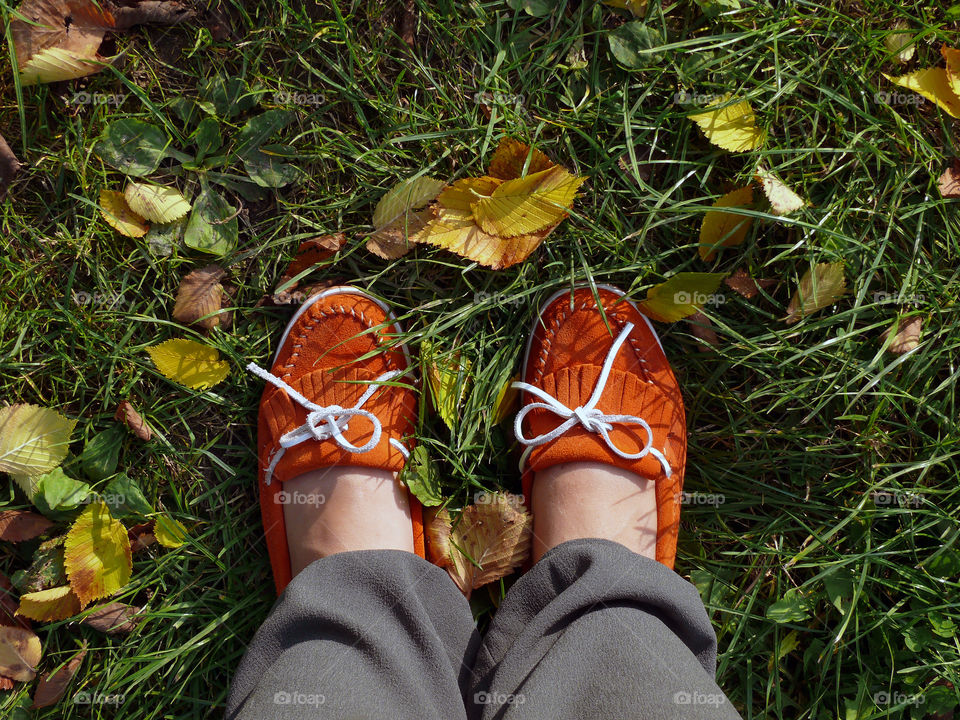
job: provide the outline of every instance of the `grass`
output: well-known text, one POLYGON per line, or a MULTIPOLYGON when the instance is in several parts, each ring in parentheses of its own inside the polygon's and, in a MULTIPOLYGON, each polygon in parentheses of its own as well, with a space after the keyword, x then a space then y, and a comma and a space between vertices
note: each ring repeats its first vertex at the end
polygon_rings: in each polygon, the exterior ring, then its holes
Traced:
MULTIPOLYGON (((598 3, 559 2, 549 17, 534 18, 501 2, 419 2, 416 47, 401 43, 390 2, 244 3, 226 3, 238 41, 216 43, 197 25, 136 32, 117 41, 124 54, 113 69, 72 84, 26 88, 19 108, 8 60, 2 70, 1 125, 12 148, 26 165, 0 213, 0 380, 4 402, 38 402, 80 419, 73 449, 111 423, 116 403, 129 397, 159 432, 150 444, 127 438, 120 466, 143 485, 150 500, 194 528, 183 548, 137 555, 132 582, 116 598, 146 608, 138 631, 116 640, 66 621, 41 626, 46 670, 66 660, 85 638, 91 650, 71 688, 122 696, 121 707, 70 704, 35 712, 35 718, 205 718, 221 713, 232 673, 274 597, 256 503, 254 423, 261 382, 241 369, 248 361, 267 362, 291 309, 254 307, 277 280, 302 239, 326 232, 347 232, 349 245, 310 277, 353 282, 392 303, 415 351, 424 339, 471 359, 475 371, 454 431, 429 415, 418 432, 439 462, 452 508, 466 504, 478 489, 519 489, 511 436, 489 417, 496 391, 518 368, 522 344, 539 302, 557 288, 581 282, 617 283, 637 299, 674 272, 745 270, 778 283, 749 301, 723 288, 723 302, 706 307, 722 342, 707 353, 684 322, 658 327, 685 394, 690 444, 677 571, 697 583, 716 627, 720 649, 718 681, 745 718, 949 718, 958 701, 960 435, 956 402, 960 224, 955 202, 939 200, 934 179, 957 152, 957 123, 928 103, 885 104, 874 93, 894 90, 880 73, 900 74, 883 47, 883 36, 901 19, 919 39, 911 70, 938 63, 941 43, 956 44, 958 25, 941 4, 886 0, 757 3, 721 19, 707 19, 692 2, 651 7, 646 21, 667 39, 644 67, 626 71, 610 55, 607 36, 625 17, 598 3), (183 131, 165 103, 193 93, 214 72, 263 88, 264 108, 277 91, 317 95, 287 133, 306 177, 262 202, 241 203, 241 246, 222 263, 229 268, 235 327, 204 338, 170 319, 179 278, 209 260, 181 247, 167 258, 105 226, 94 207, 98 191, 123 181, 89 151, 107 121, 130 116, 183 131), (590 176, 571 218, 524 264, 497 273, 425 247, 395 262, 380 261, 362 247, 374 204, 398 180, 421 171, 449 180, 481 172, 501 137, 528 139, 564 166, 590 176), (718 194, 747 182, 761 160, 812 203, 787 219, 759 213, 745 245, 706 265, 695 252, 700 219, 718 194), (681 91, 749 98, 771 138, 759 151, 733 155, 710 146, 674 96, 681 91), (163 380, 143 350, 161 339, 190 336, 216 347, 234 369, 228 381, 202 394, 163 380), (850 293, 834 306, 789 326, 781 322, 799 277, 815 263, 843 261, 850 293), (879 336, 900 312, 921 314, 925 328, 920 348, 901 358, 885 352, 879 336), (67 101, 78 91, 127 94, 120 106, 75 106, 67 101), (488 119, 474 95, 499 92, 488 119)), ((3 572, 26 565, 32 547, 4 547, 3 572)), ((482 620, 504 589, 501 585, 473 600, 482 620)), ((22 686, 0 698, 8 712, 30 688, 22 686)), ((11 490, 4 503, 25 508, 26 499, 11 490)), ((164 165, 156 178, 176 181, 164 165)))

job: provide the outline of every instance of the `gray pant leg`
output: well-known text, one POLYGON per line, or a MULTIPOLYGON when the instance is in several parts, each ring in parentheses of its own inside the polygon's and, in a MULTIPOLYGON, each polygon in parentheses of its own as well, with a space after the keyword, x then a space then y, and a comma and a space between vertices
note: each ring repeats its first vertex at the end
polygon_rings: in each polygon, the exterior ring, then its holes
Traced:
POLYGON ((252 640, 234 678, 227 703, 227 718, 234 720, 277 720, 290 718, 452 720, 466 717, 464 694, 473 682, 471 670, 479 640, 470 607, 445 571, 408 552, 385 550, 346 552, 315 561, 294 578, 252 640))
POLYGON ((494 618, 478 653, 475 668, 477 679, 467 711, 472 718, 519 720, 612 719, 679 720, 740 718, 715 682, 716 637, 696 589, 674 572, 611 541, 590 539, 569 541, 552 549, 510 589, 494 618))

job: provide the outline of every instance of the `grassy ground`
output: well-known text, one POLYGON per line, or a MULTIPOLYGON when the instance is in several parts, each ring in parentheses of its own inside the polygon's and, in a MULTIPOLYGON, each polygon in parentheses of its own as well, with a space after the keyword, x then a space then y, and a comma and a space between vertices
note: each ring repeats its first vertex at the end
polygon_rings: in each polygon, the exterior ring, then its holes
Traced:
MULTIPOLYGON (((489 406, 502 382, 517 370, 524 334, 540 301, 558 287, 586 281, 617 283, 635 297, 676 271, 747 271, 779 282, 751 302, 731 292, 706 310, 720 333, 720 347, 705 354, 685 323, 658 327, 685 392, 690 441, 678 571, 697 582, 715 624, 720 650, 718 680, 745 718, 918 718, 951 711, 958 701, 960 443, 956 402, 960 226, 956 203, 939 201, 933 179, 957 152, 957 123, 928 104, 884 104, 874 93, 894 90, 880 73, 897 74, 882 45, 891 23, 904 20, 920 38, 912 69, 938 63, 940 44, 958 40, 942 4, 900 0, 761 3, 720 20, 708 20, 691 1, 651 8, 648 22, 666 37, 660 56, 633 72, 616 65, 606 36, 624 17, 601 4, 558 1, 553 15, 536 19, 501 2, 419 2, 416 46, 401 43, 390 2, 225 2, 239 41, 215 43, 197 26, 135 33, 117 42, 126 53, 116 68, 77 84, 25 89, 20 113, 7 61, 2 70, 1 130, 26 166, 0 213, 0 379, 3 401, 49 404, 77 419, 80 439, 110 425, 116 402, 129 397, 160 432, 150 444, 128 439, 120 462, 158 504, 195 529, 188 546, 137 557, 133 580, 117 599, 146 606, 146 619, 132 636, 115 640, 66 622, 41 627, 48 661, 63 661, 85 636, 92 648, 72 687, 123 696, 122 707, 61 704, 35 717, 205 718, 221 713, 232 671, 274 598, 256 504, 254 422, 261 382, 241 369, 248 361, 267 362, 291 309, 253 307, 273 287, 302 238, 342 230, 351 241, 315 278, 348 280, 393 303, 415 348, 426 337, 447 348, 456 340, 477 369, 455 432, 431 416, 419 430, 444 469, 445 491, 456 508, 482 488, 518 488, 510 435, 491 424, 489 406), (121 183, 89 150, 107 120, 127 116, 179 127, 165 103, 190 94, 213 73, 242 77, 266 91, 261 104, 271 108, 275 91, 316 95, 289 132, 306 179, 263 202, 242 204, 240 248, 228 259, 236 326, 207 339, 233 366, 228 381, 205 393, 185 390, 157 374, 143 348, 169 337, 198 337, 170 319, 179 278, 209 260, 182 248, 165 258, 107 228, 92 205, 101 186, 121 183), (570 220, 525 264, 495 273, 438 250, 422 249, 395 262, 380 261, 362 247, 373 206, 387 188, 422 168, 443 179, 480 174, 500 137, 530 140, 566 167, 590 176, 570 220), (756 222, 745 245, 707 265, 696 254, 699 220, 717 195, 748 179, 761 158, 813 204, 786 220, 756 222), (715 150, 686 116, 694 107, 675 102, 677 91, 736 94, 750 100, 771 137, 763 149, 740 156, 715 150), (813 263, 843 261, 851 293, 836 305, 790 327, 781 321, 797 280, 813 263), (901 358, 882 352, 879 336, 901 310, 924 316, 924 340, 916 352, 901 358), (67 102, 81 85, 89 92, 129 94, 123 104, 79 107, 67 102), (499 92, 489 119, 474 95, 499 92)), ((5 558, 7 573, 27 560, 22 552, 5 558)), ((11 707, 17 692, 0 696, 0 707, 11 707)), ((479 614, 494 601, 480 593, 479 614)))

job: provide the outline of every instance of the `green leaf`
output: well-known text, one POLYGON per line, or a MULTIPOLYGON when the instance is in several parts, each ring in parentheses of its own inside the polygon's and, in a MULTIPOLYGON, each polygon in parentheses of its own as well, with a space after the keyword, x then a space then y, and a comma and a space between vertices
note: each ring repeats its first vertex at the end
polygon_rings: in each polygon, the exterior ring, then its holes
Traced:
POLYGON ((810 616, 813 610, 813 602, 809 597, 803 594, 795 588, 791 588, 778 600, 767 608, 766 617, 774 622, 781 623, 799 622, 810 616))
POLYGON ((64 550, 58 539, 57 544, 45 543, 38 548, 33 557, 30 566, 13 574, 10 579, 12 584, 23 594, 35 592, 62 585, 66 583, 66 573, 64 565, 64 550))
POLYGON ((426 446, 421 444, 416 446, 400 474, 400 480, 405 483, 412 494, 425 506, 430 507, 440 505, 442 501, 442 495, 437 468, 430 458, 426 446))
POLYGON ((239 144, 235 153, 241 157, 248 154, 253 150, 258 149, 269 139, 287 126, 293 120, 293 113, 287 110, 273 109, 253 117, 248 121, 240 131, 238 135, 239 144))
POLYGON ((192 212, 184 234, 184 241, 187 246, 197 250, 223 256, 233 251, 238 241, 238 222, 235 209, 215 190, 208 185, 205 181, 201 179, 201 191, 195 200, 192 212))
POLYGON ((112 516, 118 518, 128 517, 133 515, 146 517, 153 512, 153 508, 147 500, 138 484, 122 471, 107 485, 102 494, 104 500, 110 509, 112 516))
POLYGON ((222 139, 219 124, 215 118, 210 117, 206 117, 199 124, 197 128, 190 137, 193 142, 197 147, 198 151, 195 159, 197 163, 201 162, 207 155, 214 152, 220 148, 222 144, 222 139))
POLYGON ((725 295, 715 293, 726 274, 720 273, 679 272, 665 282, 650 289, 645 300, 639 304, 640 311, 652 319, 664 322, 674 322, 695 313, 706 304, 722 304, 725 300, 725 295))
POLYGON ((246 170, 252 180, 259 186, 274 188, 282 187, 295 181, 300 175, 299 169, 292 165, 284 164, 284 160, 292 159, 295 154, 295 150, 292 146, 275 144, 263 146, 259 149, 251 149, 241 157, 246 170))
POLYGON ((105 162, 126 174, 134 176, 145 176, 155 171, 163 158, 167 156, 167 148, 170 140, 161 129, 151 124, 131 119, 121 119, 113 122, 108 125, 94 147, 94 152, 105 162))
POLYGON ((929 627, 919 624, 903 632, 903 640, 907 648, 913 652, 919 652, 926 648, 933 642, 934 638, 933 634, 929 627))
POLYGON ((38 479, 33 499, 33 503, 41 513, 56 520, 88 501, 90 494, 90 486, 86 483, 75 479, 67 475, 62 469, 58 467, 38 479))
POLYGON ((258 97, 250 92, 246 83, 241 78, 225 78, 220 75, 215 75, 206 81, 201 89, 201 96, 212 105, 218 116, 229 119, 257 105, 258 97))
POLYGON ((664 54, 655 50, 664 44, 663 39, 659 32, 638 21, 627 22, 608 34, 608 38, 612 54, 624 66, 631 69, 636 69, 655 65, 661 62, 664 54))
POLYGON ((551 14, 554 8, 554 4, 548 0, 508 0, 508 4, 510 8, 516 11, 523 11, 533 17, 545 17, 551 14))
POLYGON ((956 633, 957 626, 950 617, 938 611, 930 611, 927 616, 934 633, 942 637, 949 638, 953 637, 956 633))
POLYGON ((694 0, 707 17, 715 17, 721 13, 741 9, 741 5, 739 0, 694 0))
POLYGON ((824 587, 829 600, 840 613, 845 612, 845 605, 852 600, 854 592, 854 585, 853 580, 849 572, 845 569, 841 568, 831 573, 823 578, 824 587))
POLYGON ((79 459, 81 468, 85 475, 95 481, 103 480, 115 473, 119 460, 119 455, 125 432, 123 426, 117 425, 100 432, 87 442, 82 451, 79 459))

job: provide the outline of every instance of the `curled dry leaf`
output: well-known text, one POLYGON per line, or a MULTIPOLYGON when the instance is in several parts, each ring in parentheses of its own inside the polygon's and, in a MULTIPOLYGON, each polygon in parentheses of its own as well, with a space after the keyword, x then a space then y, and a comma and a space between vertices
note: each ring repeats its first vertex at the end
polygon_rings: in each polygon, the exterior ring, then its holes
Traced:
POLYGON ((777 281, 773 279, 755 279, 742 269, 738 269, 729 277, 724 280, 725 284, 740 295, 747 299, 751 299, 757 295, 761 289, 766 289, 775 285, 777 281))
POLYGON ((130 633, 136 626, 136 617, 140 610, 139 608, 118 602, 112 602, 96 609, 84 618, 83 623, 100 632, 110 635, 120 635, 130 633))
POLYGON ((346 236, 342 233, 335 233, 306 240, 300 245, 294 258, 289 264, 278 282, 277 288, 284 288, 283 292, 289 293, 299 287, 300 279, 287 286, 295 277, 336 254, 346 242, 346 236))
POLYGON ((818 264, 814 269, 807 271, 801 279, 799 285, 788 306, 787 315, 783 320, 788 324, 794 323, 802 318, 834 303, 847 292, 842 262, 818 264))
POLYGON ((195 324, 208 331, 218 326, 225 328, 231 323, 230 313, 220 313, 224 292, 220 279, 225 275, 225 271, 217 265, 208 266, 192 271, 181 280, 173 314, 174 319, 187 324, 195 324))
POLYGON ((35 670, 42 656, 42 648, 38 636, 30 630, 22 628, 2 626, 0 630, 0 675, 21 682, 30 682, 36 675, 35 670))
POLYGON ((145 548, 157 542, 154 532, 154 521, 150 520, 147 522, 135 525, 129 528, 128 533, 132 552, 136 552, 145 548))
POLYGON ((898 355, 904 354, 918 347, 921 335, 922 325, 922 318, 918 315, 907 319, 900 317, 881 336, 881 341, 885 342, 892 331, 894 335, 887 349, 892 353, 898 355))
POLYGON ((453 529, 443 510, 431 521, 428 529, 430 541, 436 543, 445 556, 437 555, 437 548, 432 550, 437 563, 446 569, 463 593, 469 597, 472 590, 510 574, 529 558, 532 533, 532 518, 523 507, 520 497, 504 493, 494 493, 487 496, 488 502, 464 508, 453 529))
POLYGON ((947 168, 938 181, 938 188, 943 198, 960 198, 960 158, 955 158, 951 167, 947 168))
POLYGON ((47 673, 42 676, 35 690, 32 707, 36 709, 52 706, 58 702, 64 694, 70 682, 80 666, 86 654, 86 643, 64 666, 52 673, 47 673))
POLYGON ((131 432, 137 437, 144 441, 149 441, 152 437, 152 430, 146 422, 129 401, 124 401, 119 404, 113 419, 124 423, 131 432))
POLYGON ((11 542, 19 542, 32 539, 43 533, 53 525, 51 521, 39 514, 28 511, 18 510, 11 510, 7 511, 0 511, 0 540, 11 542))

